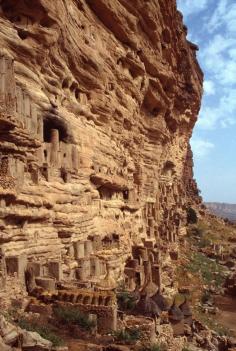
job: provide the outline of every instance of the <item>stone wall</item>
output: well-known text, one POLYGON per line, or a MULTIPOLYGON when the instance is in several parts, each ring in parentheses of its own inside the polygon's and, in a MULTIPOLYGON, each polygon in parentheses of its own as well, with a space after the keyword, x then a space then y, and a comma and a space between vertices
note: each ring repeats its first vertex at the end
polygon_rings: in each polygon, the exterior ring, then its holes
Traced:
MULTIPOLYGON (((25 270, 32 263, 39 265, 38 277, 52 277, 59 281, 88 286, 112 288, 126 280, 130 287, 133 283, 125 278, 124 271, 128 261, 132 259, 132 247, 150 245, 158 257, 158 263, 151 261, 155 270, 156 283, 160 285, 161 266, 177 258, 178 241, 185 232, 187 205, 192 202, 199 202, 196 185, 192 178, 192 163, 189 141, 200 106, 203 76, 196 59, 196 46, 186 40, 186 28, 183 24, 181 14, 177 11, 175 1, 145 1, 137 0, 132 4, 127 0, 73 1, 40 1, 33 3, 11 0, 0 2, 0 101, 0 199, 1 203, 0 224, 0 244, 6 258, 6 266, 9 271, 9 257, 17 261, 26 256, 25 270)), ((19 276, 18 267, 13 265, 11 273, 19 276)), ((141 283, 145 283, 145 276, 140 278, 141 283)))

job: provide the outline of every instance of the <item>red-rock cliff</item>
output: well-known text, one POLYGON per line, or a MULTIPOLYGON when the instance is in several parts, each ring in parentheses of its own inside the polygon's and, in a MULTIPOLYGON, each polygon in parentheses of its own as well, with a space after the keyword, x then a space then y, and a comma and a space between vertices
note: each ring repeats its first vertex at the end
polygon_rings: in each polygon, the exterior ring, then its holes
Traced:
MULTIPOLYGON (((196 59, 196 46, 186 40, 186 31, 174 0, 95 0, 55 0, 2 0, 0 4, 0 170, 0 229, 2 290, 7 289, 9 282, 13 284, 14 272, 24 285, 23 273, 28 264, 33 262, 35 274, 42 277, 53 276, 58 280, 112 285, 124 279, 124 268, 126 263, 125 281, 132 289, 133 283, 132 268, 126 262, 135 244, 151 248, 156 255, 149 257, 159 273, 153 280, 160 285, 160 267, 164 261, 175 257, 179 239, 185 233, 186 217, 186 206, 192 182, 191 159, 189 151, 189 141, 200 107, 203 76, 196 59)), ((171 272, 161 273, 164 286, 171 286, 171 272)), ((148 283, 145 274, 137 279, 140 284, 148 283)))

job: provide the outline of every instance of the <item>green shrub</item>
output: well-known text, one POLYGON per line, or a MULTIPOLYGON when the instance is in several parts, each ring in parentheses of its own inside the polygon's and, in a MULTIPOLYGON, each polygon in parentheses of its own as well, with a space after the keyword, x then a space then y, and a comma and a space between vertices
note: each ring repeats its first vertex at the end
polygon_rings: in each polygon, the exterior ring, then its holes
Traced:
POLYGON ((129 292, 123 291, 121 292, 119 292, 117 296, 118 305, 120 310, 131 310, 135 307, 136 301, 133 295, 132 296, 129 292))
POLYGON ((201 248, 205 248, 210 246, 211 245, 211 241, 208 239, 204 237, 202 237, 198 243, 198 247, 201 248))
POLYGON ((119 330, 114 332, 113 334, 114 338, 118 341, 133 342, 134 342, 140 339, 141 336, 140 331, 140 330, 136 328, 132 328, 132 329, 119 330))
POLYGON ((199 222, 196 224, 189 225, 187 230, 188 232, 188 237, 193 237, 200 238, 204 237, 207 233, 208 232, 208 228, 207 228, 206 224, 201 221, 197 221, 199 222))
POLYGON ((38 324, 41 322, 34 320, 27 320, 23 318, 19 318, 17 325, 18 324, 20 328, 25 329, 28 331, 36 332, 43 338, 52 342, 53 346, 63 346, 64 344, 64 342, 62 338, 56 334, 55 333, 48 325, 42 325, 38 324))
POLYGON ((190 224, 196 224, 198 221, 197 215, 195 210, 193 208, 189 207, 187 210, 187 223, 190 224))
POLYGON ((73 306, 65 307, 58 307, 54 309, 54 313, 57 319, 62 323, 68 325, 74 324, 79 326, 83 329, 87 330, 91 330, 95 325, 95 322, 90 320, 87 315, 83 313, 77 308, 73 306))

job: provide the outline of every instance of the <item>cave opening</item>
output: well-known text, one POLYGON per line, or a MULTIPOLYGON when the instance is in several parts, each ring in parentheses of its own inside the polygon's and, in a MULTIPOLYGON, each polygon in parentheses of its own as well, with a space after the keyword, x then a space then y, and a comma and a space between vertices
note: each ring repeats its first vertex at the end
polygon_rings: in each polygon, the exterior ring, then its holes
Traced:
POLYGON ((57 131, 58 129, 59 137, 59 141, 68 142, 68 137, 69 139, 67 128, 62 121, 52 118, 47 118, 44 120, 43 127, 43 138, 44 142, 49 143, 51 142, 51 131, 56 129, 57 131))

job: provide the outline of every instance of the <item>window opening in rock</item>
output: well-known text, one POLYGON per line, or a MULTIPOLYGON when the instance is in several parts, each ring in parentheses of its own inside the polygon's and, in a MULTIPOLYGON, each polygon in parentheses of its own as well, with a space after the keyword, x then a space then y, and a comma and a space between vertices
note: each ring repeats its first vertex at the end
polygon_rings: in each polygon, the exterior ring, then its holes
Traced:
POLYGON ((80 99, 80 90, 79 89, 75 89, 75 96, 77 100, 80 99))
POLYGON ((68 181, 68 173, 65 168, 61 168, 61 178, 63 179, 64 183, 67 183, 68 181))
POLYGON ((49 17, 44 17, 46 18, 42 18, 40 22, 40 25, 43 27, 49 28, 52 27, 52 26, 55 22, 55 20, 54 20, 49 17))
POLYGON ((141 286, 141 280, 140 273, 136 272, 135 275, 135 281, 137 286, 141 286))
POLYGON ((123 198, 124 200, 128 200, 129 198, 129 192, 130 191, 127 190, 123 191, 123 198))
POLYGON ((110 189, 102 186, 98 189, 100 196, 100 198, 106 200, 111 200, 112 198, 113 193, 115 192, 110 189))
POLYGON ((67 78, 63 80, 62 84, 62 88, 64 89, 69 87, 69 81, 67 78))
POLYGON ((28 35, 28 32, 22 29, 17 29, 18 36, 23 40, 27 39, 28 35))
POLYGON ((152 111, 152 115, 154 116, 156 116, 160 113, 160 109, 156 107, 156 109, 155 107, 152 111))
POLYGON ((77 88, 77 83, 75 82, 73 82, 70 87, 70 90, 73 91, 77 88))

